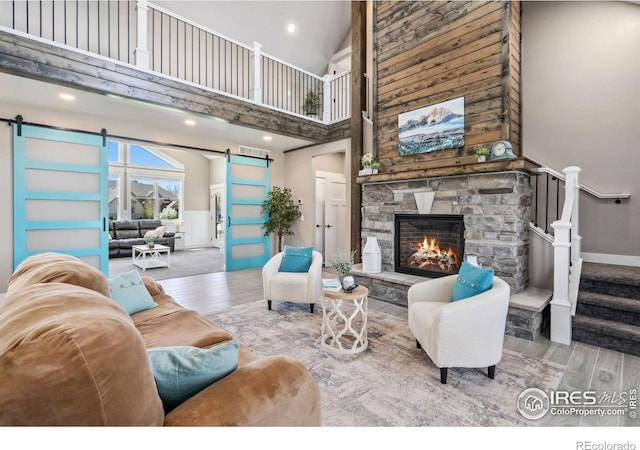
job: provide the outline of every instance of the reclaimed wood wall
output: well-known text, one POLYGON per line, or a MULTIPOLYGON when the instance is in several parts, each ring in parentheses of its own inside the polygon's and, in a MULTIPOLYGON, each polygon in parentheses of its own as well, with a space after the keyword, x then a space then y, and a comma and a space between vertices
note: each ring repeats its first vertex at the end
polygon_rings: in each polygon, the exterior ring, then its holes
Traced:
POLYGON ((508 140, 513 143, 514 153, 520 155, 520 3, 516 1, 457 1, 453 2, 431 1, 386 1, 374 3, 374 23, 376 114, 375 146, 385 179, 404 179, 403 173, 469 164, 476 161, 475 150, 483 146, 490 147, 497 140, 508 140), (409 156, 398 156, 398 114, 459 97, 465 98, 465 147, 409 156))

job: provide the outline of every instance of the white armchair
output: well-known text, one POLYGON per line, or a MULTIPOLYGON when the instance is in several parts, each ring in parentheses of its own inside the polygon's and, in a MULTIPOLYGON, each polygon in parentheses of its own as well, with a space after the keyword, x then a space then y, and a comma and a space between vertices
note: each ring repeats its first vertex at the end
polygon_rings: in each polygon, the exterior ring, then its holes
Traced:
POLYGON ((290 272, 278 272, 282 259, 283 253, 281 252, 272 257, 263 267, 262 273, 263 279, 264 296, 267 301, 268 309, 271 310, 272 305, 272 301, 279 301, 301 303, 308 303, 310 306, 310 312, 313 313, 315 304, 319 299, 321 295, 321 283, 323 259, 321 253, 313 250, 312 257, 312 261, 308 272, 304 273, 290 272))
POLYGON ((451 297, 458 275, 452 275, 419 283, 411 286, 408 292, 408 320, 410 329, 415 337, 418 348, 423 348, 435 365, 440 369, 441 383, 446 384, 448 367, 478 368, 488 366, 488 376, 493 379, 495 375, 495 367, 502 357, 504 338, 510 293, 510 287, 504 280, 494 276, 491 289, 475 296, 452 302, 451 297))

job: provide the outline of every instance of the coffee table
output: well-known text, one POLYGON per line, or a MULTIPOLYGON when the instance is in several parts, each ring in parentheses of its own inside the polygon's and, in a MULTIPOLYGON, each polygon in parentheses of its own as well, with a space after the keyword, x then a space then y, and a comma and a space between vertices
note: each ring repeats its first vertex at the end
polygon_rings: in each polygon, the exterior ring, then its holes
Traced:
POLYGON ((132 246, 132 259, 133 265, 142 268, 144 270, 151 268, 170 267, 170 247, 158 244, 155 244, 151 249, 146 245, 136 245, 132 246))
POLYGON ((332 353, 344 355, 356 354, 365 350, 368 346, 367 330, 368 290, 365 286, 359 286, 351 294, 343 291, 336 292, 323 290, 323 317, 321 337, 321 346, 332 353))

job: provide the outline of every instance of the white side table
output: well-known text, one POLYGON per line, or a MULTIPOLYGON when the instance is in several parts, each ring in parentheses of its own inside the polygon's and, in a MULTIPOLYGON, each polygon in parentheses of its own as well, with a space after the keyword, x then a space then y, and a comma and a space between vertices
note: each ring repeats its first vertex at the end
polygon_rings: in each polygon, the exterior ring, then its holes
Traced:
POLYGON ((339 354, 356 354, 362 352, 368 347, 367 329, 368 289, 363 286, 359 286, 351 293, 327 291, 323 290, 323 317, 321 337, 321 346, 332 353, 339 354))
POLYGON ((136 245, 132 246, 132 259, 133 265, 141 268, 145 270, 149 268, 170 267, 170 247, 158 244, 154 244, 154 248, 150 248, 146 245, 136 245))

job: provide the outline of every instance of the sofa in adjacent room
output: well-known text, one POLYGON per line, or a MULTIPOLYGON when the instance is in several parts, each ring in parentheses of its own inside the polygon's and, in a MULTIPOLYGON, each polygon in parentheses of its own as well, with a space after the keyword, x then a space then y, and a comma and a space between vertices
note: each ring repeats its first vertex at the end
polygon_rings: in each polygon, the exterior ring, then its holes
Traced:
POLYGON ((109 220, 109 258, 124 257, 131 257, 132 253, 132 247, 135 245, 143 245, 146 243, 144 238, 147 233, 155 231, 160 232, 161 236, 157 236, 154 242, 163 245, 170 247, 170 251, 173 252, 175 248, 175 232, 167 231, 165 226, 164 230, 161 220, 157 219, 141 219, 137 220, 109 220))
POLYGON ((137 288, 145 291, 156 305, 132 314, 116 294, 116 288, 126 288, 127 283, 115 284, 98 270, 74 257, 55 253, 43 253, 26 258, 9 278, 6 298, 0 307, 0 425, 72 426, 316 426, 321 424, 321 403, 318 385, 304 365, 296 359, 282 355, 256 356, 228 333, 194 311, 183 308, 151 278, 143 276, 137 288), (235 346, 235 366, 218 379, 169 409, 161 392, 152 354, 167 347, 215 351, 231 344, 235 346))

